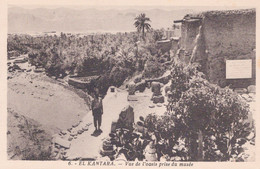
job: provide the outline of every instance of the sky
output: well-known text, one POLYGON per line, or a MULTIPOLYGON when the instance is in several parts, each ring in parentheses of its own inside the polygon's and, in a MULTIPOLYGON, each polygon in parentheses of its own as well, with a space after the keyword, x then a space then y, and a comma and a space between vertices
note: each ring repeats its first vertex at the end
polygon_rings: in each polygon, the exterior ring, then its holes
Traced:
POLYGON ((111 9, 122 10, 129 9, 144 10, 155 9, 170 10, 189 9, 193 9, 194 11, 198 11, 217 10, 221 10, 240 9, 252 8, 254 7, 246 6, 170 6, 151 6, 149 5, 145 6, 139 5, 141 6, 131 6, 133 5, 123 6, 113 5, 113 6, 93 5, 17 5, 9 4, 8 7, 21 7, 27 9, 46 8, 52 9, 59 8, 68 8, 77 10, 81 10, 91 8, 93 8, 101 10, 106 10, 111 9))

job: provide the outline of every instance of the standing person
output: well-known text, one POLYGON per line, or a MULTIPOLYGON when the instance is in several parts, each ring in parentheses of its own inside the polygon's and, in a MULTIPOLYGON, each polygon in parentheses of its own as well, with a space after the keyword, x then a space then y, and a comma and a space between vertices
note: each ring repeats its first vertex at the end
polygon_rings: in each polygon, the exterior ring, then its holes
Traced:
POLYGON ((95 88, 94 93, 94 99, 93 99, 91 107, 93 115, 95 129, 94 133, 98 132, 102 132, 101 128, 100 130, 102 120, 103 108, 102 99, 103 98, 99 97, 99 92, 97 88, 95 88))

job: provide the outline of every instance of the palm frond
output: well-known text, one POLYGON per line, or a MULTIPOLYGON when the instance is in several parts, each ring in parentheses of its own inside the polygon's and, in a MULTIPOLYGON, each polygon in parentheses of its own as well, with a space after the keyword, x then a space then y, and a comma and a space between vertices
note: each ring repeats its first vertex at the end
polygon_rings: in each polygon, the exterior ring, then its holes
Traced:
POLYGON ((144 26, 146 30, 150 30, 151 29, 151 25, 149 23, 145 23, 144 26))
POLYGON ((144 13, 142 13, 136 17, 135 20, 134 24, 137 29, 138 33, 139 32, 142 30, 144 34, 144 29, 148 30, 147 31, 151 29, 151 25, 148 23, 146 22, 151 22, 150 18, 146 17, 146 14, 144 13))

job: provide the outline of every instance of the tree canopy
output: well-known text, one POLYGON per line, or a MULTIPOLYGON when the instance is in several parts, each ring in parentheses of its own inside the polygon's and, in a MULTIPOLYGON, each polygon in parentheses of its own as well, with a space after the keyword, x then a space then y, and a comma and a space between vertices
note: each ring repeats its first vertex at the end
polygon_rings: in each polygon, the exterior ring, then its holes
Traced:
POLYGON ((140 15, 135 18, 135 22, 134 24, 137 29, 138 32, 142 31, 142 35, 144 39, 144 34, 146 29, 147 31, 151 29, 151 25, 147 22, 151 22, 150 18, 146 17, 146 14, 145 13, 141 13, 140 15))

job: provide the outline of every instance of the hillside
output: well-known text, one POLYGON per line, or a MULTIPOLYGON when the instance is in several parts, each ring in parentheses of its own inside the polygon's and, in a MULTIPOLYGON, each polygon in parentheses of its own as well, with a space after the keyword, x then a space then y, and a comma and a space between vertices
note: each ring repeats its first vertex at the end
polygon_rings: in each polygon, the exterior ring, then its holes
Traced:
POLYGON ((46 126, 42 126, 39 122, 24 116, 11 109, 8 109, 8 113, 7 124, 8 128, 7 135, 7 149, 8 159, 13 160, 51 160, 51 134, 54 132, 46 126))
POLYGON ((26 63, 20 63, 19 66, 23 69, 27 70, 27 72, 8 72, 8 95, 7 99, 8 103, 8 108, 26 117, 29 117, 34 120, 45 126, 51 128, 54 133, 58 132, 69 127, 83 117, 88 111, 88 107, 84 99, 79 97, 73 90, 68 87, 64 87, 61 83, 54 80, 41 73, 34 73, 34 67, 28 65, 27 61, 26 63))
POLYGON ((173 23, 173 20, 180 19, 187 13, 190 13, 194 11, 188 9, 172 10, 153 9, 145 10, 140 10, 130 9, 120 10, 112 9, 102 10, 91 8, 82 10, 78 10, 65 8, 48 9, 46 8, 28 9, 17 7, 12 7, 8 9, 8 33, 25 32, 33 32, 56 31, 72 32, 95 31, 130 31, 135 30, 133 23, 134 22, 134 18, 142 12, 145 12, 147 16, 149 16, 152 22, 151 23, 152 28, 157 29, 171 27, 173 23))

